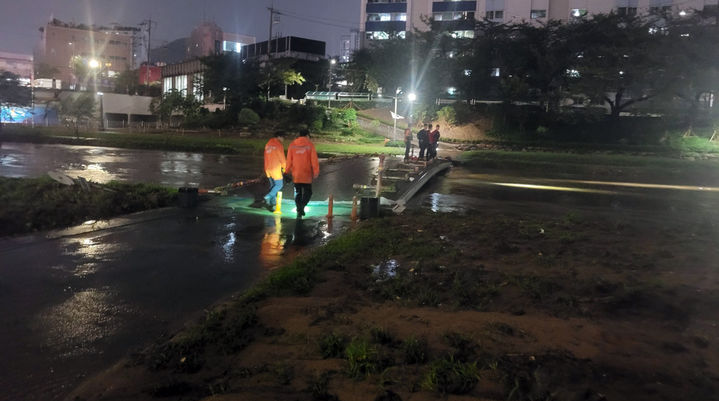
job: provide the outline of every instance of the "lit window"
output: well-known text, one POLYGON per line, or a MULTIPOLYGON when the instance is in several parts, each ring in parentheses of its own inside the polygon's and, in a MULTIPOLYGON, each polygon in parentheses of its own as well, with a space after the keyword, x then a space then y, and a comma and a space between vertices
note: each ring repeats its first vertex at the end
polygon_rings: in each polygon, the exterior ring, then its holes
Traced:
POLYGON ((572 9, 570 13, 570 15, 574 18, 580 18, 586 16, 588 12, 586 9, 572 9))
POLYGON ((464 71, 464 75, 468 77, 471 76, 472 72, 472 70, 470 69, 465 69, 464 71))
POLYGON ((546 18, 546 10, 531 10, 530 17, 531 19, 546 18))
POLYGON ((391 14, 387 13, 381 13, 380 15, 379 13, 380 21, 391 21, 391 14))
POLYGON ((575 78, 579 78, 580 76, 580 74, 578 70, 574 69, 568 69, 566 70, 566 74, 568 77, 575 78))
POLYGON ((200 102, 204 101, 203 90, 203 75, 200 73, 195 73, 193 76, 193 94, 196 100, 200 102))
POLYGON ((176 77, 176 87, 175 89, 181 92, 187 92, 188 88, 187 75, 181 75, 176 77))
POLYGON ((496 67, 494 68, 492 68, 490 76, 491 75, 493 77, 500 77, 500 68, 496 67))
POLYGON ((163 80, 163 93, 167 93, 172 91, 173 89, 173 78, 171 77, 165 77, 163 80))
POLYGON ((241 49, 241 43, 237 42, 227 41, 223 41, 222 44, 222 50, 226 52, 231 52, 240 53, 241 49))
POLYGON ((459 31, 454 31, 450 32, 450 35, 454 38, 458 39, 465 38, 474 38, 474 33, 476 33, 472 30, 461 30, 459 31))

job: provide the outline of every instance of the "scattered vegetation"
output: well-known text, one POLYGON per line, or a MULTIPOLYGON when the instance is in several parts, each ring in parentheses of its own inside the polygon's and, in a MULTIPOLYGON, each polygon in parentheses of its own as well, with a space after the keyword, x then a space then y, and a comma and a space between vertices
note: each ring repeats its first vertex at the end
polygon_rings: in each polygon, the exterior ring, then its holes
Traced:
POLYGON ((84 187, 80 185, 67 186, 56 182, 49 178, 25 179, 0 177, 0 202, 3 206, 0 210, 0 235, 10 235, 71 226, 90 220, 105 219, 120 215, 174 204, 177 194, 177 190, 149 184, 131 184, 116 182, 105 184, 89 184, 84 187))

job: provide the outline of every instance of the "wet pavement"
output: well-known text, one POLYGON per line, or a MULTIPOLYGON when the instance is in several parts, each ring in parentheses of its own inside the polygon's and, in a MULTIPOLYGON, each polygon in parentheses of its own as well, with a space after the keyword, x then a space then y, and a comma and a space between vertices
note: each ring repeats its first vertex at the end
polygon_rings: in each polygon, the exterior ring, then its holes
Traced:
POLYGON ((577 212, 599 212, 619 218, 624 215, 645 214, 654 218, 682 218, 694 215, 698 220, 719 223, 719 182, 707 182, 704 186, 648 184, 640 182, 624 182, 578 179, 526 178, 490 170, 474 171, 461 167, 453 167, 443 178, 433 180, 409 203, 409 207, 421 207, 437 212, 466 212, 476 210, 514 211, 518 213, 549 213, 559 215, 577 212))
MULTIPOLYGON (((211 197, 194 209, 166 208, 106 221, 88 222, 82 226, 30 236, 0 239, 0 356, 0 400, 59 400, 84 378, 108 367, 122 357, 175 330, 188 320, 199 316, 213 303, 249 287, 270 270, 282 265, 307 248, 319 245, 346 228, 349 221, 353 183, 368 182, 378 162, 370 158, 353 158, 321 163, 321 175, 313 186, 314 193, 304 222, 295 221, 291 184, 284 187, 283 215, 249 207, 254 197, 245 189, 231 196, 211 197), (327 198, 331 193, 336 200, 331 225, 327 219, 327 198)), ((160 152, 50 145, 3 144, 0 155, 0 174, 7 176, 40 176, 53 169, 70 169, 69 174, 101 182, 111 179, 160 183, 169 186, 200 185, 212 186, 225 184, 240 177, 251 177, 261 166, 261 160, 175 152, 160 152)))

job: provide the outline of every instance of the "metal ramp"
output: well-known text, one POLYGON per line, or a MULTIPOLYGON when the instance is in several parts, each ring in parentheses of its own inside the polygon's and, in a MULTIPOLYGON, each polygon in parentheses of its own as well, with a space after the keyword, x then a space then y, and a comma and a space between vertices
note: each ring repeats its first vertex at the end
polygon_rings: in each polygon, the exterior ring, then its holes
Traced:
POLYGON ((446 159, 434 159, 428 162, 415 160, 405 161, 400 157, 390 157, 380 156, 380 162, 376 174, 369 185, 354 185, 359 197, 379 198, 380 206, 389 207, 396 214, 402 213, 406 209, 406 205, 413 196, 428 182, 435 176, 451 167, 452 163, 446 159))

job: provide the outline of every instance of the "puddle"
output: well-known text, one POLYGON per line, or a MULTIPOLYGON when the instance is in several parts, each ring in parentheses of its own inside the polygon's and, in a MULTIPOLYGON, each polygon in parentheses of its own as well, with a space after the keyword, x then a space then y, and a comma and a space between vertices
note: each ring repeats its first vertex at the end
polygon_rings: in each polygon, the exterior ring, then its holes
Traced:
POLYGON ((391 260, 384 261, 377 265, 372 265, 373 270, 372 275, 376 280, 377 282, 381 282, 389 280, 395 278, 397 274, 397 270, 399 263, 394 259, 389 259, 391 260))

